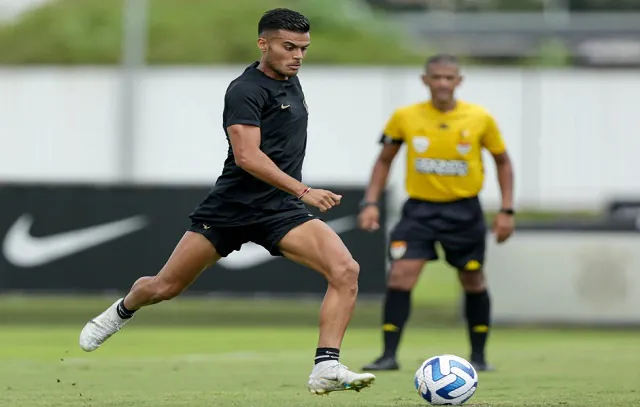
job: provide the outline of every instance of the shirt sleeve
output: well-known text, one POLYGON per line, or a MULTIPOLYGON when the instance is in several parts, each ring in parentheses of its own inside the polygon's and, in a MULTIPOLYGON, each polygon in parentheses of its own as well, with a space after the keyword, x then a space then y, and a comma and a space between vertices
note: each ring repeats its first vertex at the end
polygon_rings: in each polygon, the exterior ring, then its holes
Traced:
POLYGON ((229 87, 226 93, 225 98, 224 115, 223 119, 225 127, 237 124, 251 125, 260 127, 261 121, 261 114, 266 101, 264 94, 261 88, 254 83, 248 82, 236 82, 229 87))
POLYGON ((482 138, 482 145, 493 154, 495 155, 504 153, 506 150, 506 146, 500 130, 497 125, 496 121, 491 115, 487 115, 487 124, 485 132, 482 138))
POLYGON ((388 144, 402 144, 405 138, 404 133, 402 126, 402 118, 397 110, 391 117, 388 121, 385 127, 381 138, 379 143, 388 144))

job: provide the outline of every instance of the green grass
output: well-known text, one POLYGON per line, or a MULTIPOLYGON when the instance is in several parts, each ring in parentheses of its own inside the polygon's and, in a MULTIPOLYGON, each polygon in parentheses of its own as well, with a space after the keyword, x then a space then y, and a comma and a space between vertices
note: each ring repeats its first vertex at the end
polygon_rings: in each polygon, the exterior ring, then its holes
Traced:
MULTIPOLYGON (((312 327, 209 327, 141 326, 133 322, 96 352, 87 354, 77 348, 77 338, 82 322, 71 326, 3 326, 0 337, 0 405, 11 407, 61 406, 70 407, 144 406, 163 407, 176 406, 193 407, 226 406, 258 407, 321 406, 426 406, 414 391, 412 381, 414 371, 426 357, 447 352, 465 357, 467 351, 464 331, 460 329, 425 329, 413 324, 408 328, 400 357, 402 371, 381 373, 373 387, 360 393, 346 392, 323 397, 312 396, 306 391, 305 384, 311 367, 317 334, 312 327)), ((638 404, 637 369, 640 359, 636 334, 630 332, 546 331, 497 330, 492 333, 490 356, 498 371, 480 375, 478 391, 469 404, 477 406, 630 406, 638 404)), ((379 332, 375 329, 349 329, 342 351, 342 362, 356 369, 376 356, 379 350, 379 332)))
MULTIPOLYGON (((288 300, 268 298, 247 299, 192 297, 186 296, 145 309, 145 319, 139 322, 146 325, 168 324, 175 325, 205 325, 246 326, 247 324, 263 326, 279 325, 316 327, 316 314, 322 298, 298 299, 288 300)), ((0 324, 21 325, 53 325, 75 323, 91 317, 115 299, 119 295, 115 293, 102 297, 38 296, 0 295, 0 324)), ((459 320, 459 300, 460 290, 455 271, 439 261, 427 265, 413 296, 414 312, 412 317, 419 321, 428 321, 431 326, 450 326, 459 320)), ((363 298, 359 302, 352 322, 353 326, 366 327, 374 327, 379 325, 382 305, 380 301, 363 298)))
MULTIPOLYGON (((458 314, 458 287, 455 273, 440 262, 427 266, 413 297, 415 306, 400 352, 401 371, 380 373, 374 386, 359 393, 344 392, 324 397, 310 396, 305 387, 317 338, 317 312, 320 299, 298 300, 182 298, 139 311, 134 321, 96 352, 84 353, 77 347, 78 334, 86 320, 101 311, 113 301, 116 294, 102 297, 52 297, 0 296, 0 407, 106 407, 110 406, 197 407, 224 406, 263 407, 341 406, 348 407, 426 406, 414 390, 412 380, 414 371, 424 359, 437 354, 450 353, 466 357, 468 353, 466 334, 458 314)), ((637 335, 634 331, 511 329, 497 327, 492 333, 488 351, 490 362, 496 365, 498 371, 480 375, 479 388, 468 406, 631 406, 640 404, 640 392, 637 388, 637 367, 640 363, 637 335)), ((361 299, 342 348, 342 361, 356 371, 380 352, 380 301, 361 299)))

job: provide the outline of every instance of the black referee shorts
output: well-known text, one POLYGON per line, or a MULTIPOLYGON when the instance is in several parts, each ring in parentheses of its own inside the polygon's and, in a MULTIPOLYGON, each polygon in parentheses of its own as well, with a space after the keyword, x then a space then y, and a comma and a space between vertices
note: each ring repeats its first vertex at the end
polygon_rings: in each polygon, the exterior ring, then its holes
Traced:
POLYGON ((458 269, 471 270, 476 270, 482 267, 485 257, 486 237, 487 229, 482 208, 478 198, 474 197, 446 203, 430 202, 413 199, 407 200, 403 206, 401 219, 391 233, 390 238, 389 255, 392 260, 407 259, 414 259, 437 260, 438 256, 435 246, 436 242, 440 243, 445 254, 445 260, 452 266, 458 269))
POLYGON ((252 242, 262 246, 274 256, 282 256, 278 246, 281 239, 294 228, 317 217, 305 209, 291 209, 262 216, 248 225, 232 226, 218 226, 207 223, 207 219, 192 217, 192 223, 188 230, 197 233, 201 234, 209 240, 215 248, 220 257, 227 257, 231 252, 239 250, 244 243, 252 242))

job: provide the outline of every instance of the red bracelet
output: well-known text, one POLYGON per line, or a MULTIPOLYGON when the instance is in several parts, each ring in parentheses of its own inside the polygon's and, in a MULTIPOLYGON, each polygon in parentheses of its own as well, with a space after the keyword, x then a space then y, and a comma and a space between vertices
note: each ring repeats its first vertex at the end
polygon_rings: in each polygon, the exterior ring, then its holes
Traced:
POLYGON ((300 196, 297 197, 297 199, 300 199, 310 191, 312 189, 309 187, 307 187, 300 196))

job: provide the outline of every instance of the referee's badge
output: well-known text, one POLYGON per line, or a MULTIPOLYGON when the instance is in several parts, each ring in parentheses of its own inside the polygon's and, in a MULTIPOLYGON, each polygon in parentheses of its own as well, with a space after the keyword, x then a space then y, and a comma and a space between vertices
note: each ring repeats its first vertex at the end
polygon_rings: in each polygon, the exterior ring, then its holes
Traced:
POLYGON ((469 131, 465 129, 460 132, 460 140, 457 146, 457 150, 461 155, 465 155, 469 153, 472 147, 472 144, 468 141, 469 135, 469 131))
POLYGON ((407 250, 407 243, 404 241, 392 241, 390 245, 390 256, 393 260, 397 260, 402 258, 405 254, 407 250))
POLYGON ((457 146, 457 150, 461 155, 465 155, 469 153, 472 147, 471 143, 467 141, 460 141, 457 146))
POLYGON ((427 137, 421 136, 414 136, 412 139, 412 144, 415 151, 419 153, 423 153, 426 152, 429 146, 429 140, 427 137))

